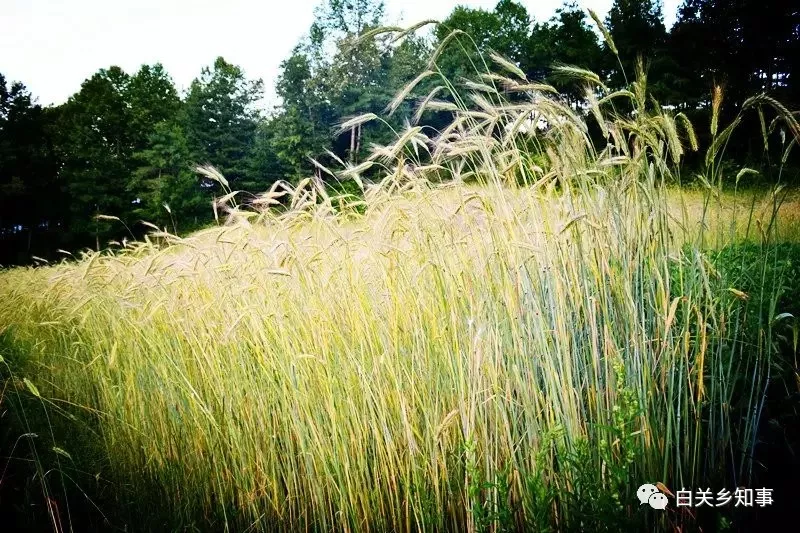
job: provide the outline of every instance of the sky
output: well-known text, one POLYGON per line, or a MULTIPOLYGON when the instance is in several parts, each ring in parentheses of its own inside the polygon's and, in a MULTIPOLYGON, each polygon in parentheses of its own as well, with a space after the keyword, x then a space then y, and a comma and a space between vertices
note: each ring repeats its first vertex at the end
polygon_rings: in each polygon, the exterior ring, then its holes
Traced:
MULTIPOLYGON (((281 63, 305 34, 313 21, 313 10, 322 0, 245 1, 241 0, 4 0, 0 16, 0 72, 9 80, 23 82, 42 105, 61 104, 80 89, 81 83, 99 69, 116 65, 133 74, 142 64, 162 63, 181 91, 186 89, 203 67, 211 64, 218 55, 242 67, 249 78, 262 78, 265 85, 265 107, 277 103, 273 88, 281 63)), ((499 0, 385 0, 388 22, 410 24, 427 19, 443 20, 457 5, 492 9, 499 0)), ((547 20, 563 2, 559 0, 519 0, 537 22, 547 20)), ((604 18, 613 0, 578 0, 583 8, 592 8, 604 18)), ((666 26, 673 24, 680 0, 663 0, 666 26)))

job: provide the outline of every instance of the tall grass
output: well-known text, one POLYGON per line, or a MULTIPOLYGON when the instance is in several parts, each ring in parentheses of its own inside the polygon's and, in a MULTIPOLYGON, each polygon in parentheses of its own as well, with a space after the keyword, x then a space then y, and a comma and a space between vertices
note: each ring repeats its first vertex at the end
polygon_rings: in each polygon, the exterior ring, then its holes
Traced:
MULTIPOLYGON (((278 185, 258 200, 263 209, 230 205, 232 191, 216 209, 224 216, 219 226, 182 238, 162 232, 110 252, 83 254, 77 262, 5 271, 0 276, 0 338, 13 396, 41 402, 49 418, 34 445, 57 450, 62 472, 82 471, 90 453, 126 503, 146 512, 134 516, 133 527, 161 527, 165 516, 175 528, 403 530, 597 529, 682 523, 692 517, 674 510, 659 515, 642 511, 633 495, 640 483, 659 481, 670 489, 747 481, 770 361, 772 332, 766 327, 758 345, 747 344, 741 331, 746 296, 726 285, 703 254, 708 231, 698 233, 666 187, 680 180, 680 157, 695 143, 690 123, 649 102, 643 75, 628 91, 609 92, 583 71, 594 108, 587 119, 561 102, 553 89, 511 73, 484 75, 459 93, 449 80, 421 105, 453 113, 452 125, 434 135, 413 124, 360 166, 324 170, 337 179, 357 181, 364 198, 333 197, 318 180, 278 185), (589 130, 598 123, 607 146, 597 151, 589 130), (76 435, 45 428, 74 425, 86 435, 79 446, 76 435), (527 126, 530 117, 550 124, 543 134, 527 126)), ((715 225, 714 234, 737 238, 735 221, 715 225)), ((711 191, 720 187, 711 153, 707 181, 711 191)), ((765 218, 759 239, 767 243, 775 229, 765 218)))

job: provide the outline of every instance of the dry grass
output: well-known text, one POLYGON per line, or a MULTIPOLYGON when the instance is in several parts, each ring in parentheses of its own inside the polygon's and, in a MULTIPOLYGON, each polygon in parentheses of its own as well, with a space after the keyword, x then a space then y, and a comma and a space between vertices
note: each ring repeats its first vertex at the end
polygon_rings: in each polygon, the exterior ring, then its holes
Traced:
POLYGON ((800 192, 795 189, 781 189, 776 192, 766 188, 737 192, 723 191, 717 197, 709 196, 708 191, 700 189, 676 189, 670 192, 667 207, 681 225, 681 232, 687 232, 695 238, 702 232, 715 239, 720 236, 724 245, 743 240, 747 241, 760 242, 769 223, 774 220, 776 227, 770 232, 771 238, 781 242, 796 242, 800 234, 800 192))

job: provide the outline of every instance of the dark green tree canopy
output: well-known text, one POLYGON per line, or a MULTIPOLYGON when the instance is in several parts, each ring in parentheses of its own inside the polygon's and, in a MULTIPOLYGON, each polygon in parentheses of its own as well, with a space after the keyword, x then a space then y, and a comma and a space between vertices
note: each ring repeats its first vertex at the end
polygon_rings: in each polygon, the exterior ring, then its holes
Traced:
POLYGON ((724 84, 729 105, 735 105, 754 93, 765 91, 795 106, 800 100, 797 79, 800 64, 800 4, 790 0, 686 0, 680 8, 677 21, 671 33, 671 54, 683 67, 686 82, 684 88, 689 100, 696 102, 705 98, 713 84, 724 84))
POLYGON ((612 71, 611 80, 617 85, 622 85, 625 80, 633 80, 636 74, 636 64, 640 58, 649 63, 648 67, 658 70, 660 66, 651 64, 662 58, 666 43, 667 32, 663 22, 662 4, 660 0, 614 0, 606 20, 606 24, 620 53, 620 57, 624 72, 620 72, 613 59, 609 58, 608 65, 612 71))
POLYGON ((192 82, 184 104, 182 121, 187 137, 190 159, 199 164, 215 164, 231 183, 241 182, 249 186, 251 177, 246 161, 252 147, 255 133, 260 117, 260 112, 255 104, 262 97, 262 82, 258 80, 248 80, 241 68, 226 61, 219 56, 211 67, 204 68, 200 77, 192 82))
POLYGON ((546 79, 560 89, 571 102, 576 103, 583 99, 584 89, 582 84, 573 80, 562 80, 550 76, 551 68, 556 65, 569 65, 600 72, 603 58, 597 35, 588 24, 588 19, 585 12, 579 8, 576 2, 565 2, 548 22, 534 24, 528 43, 528 62, 524 66, 531 78, 538 79, 546 79))
POLYGON ((455 38, 455 44, 450 46, 442 55, 438 63, 439 67, 447 77, 454 78, 485 69, 486 66, 482 54, 493 51, 518 63, 523 63, 528 49, 527 45, 530 34, 531 19, 524 6, 512 0, 501 0, 493 11, 459 6, 436 28, 435 35, 440 42, 446 39, 453 31, 458 30, 467 35, 455 38))
POLYGON ((65 202, 57 179, 58 163, 53 147, 53 112, 36 104, 31 94, 21 82, 9 83, 0 72, 0 242, 3 249, 0 253, 0 264, 15 262, 17 253, 22 255, 39 253, 57 244, 51 240, 34 239, 34 233, 45 233, 49 236, 63 224, 65 202))

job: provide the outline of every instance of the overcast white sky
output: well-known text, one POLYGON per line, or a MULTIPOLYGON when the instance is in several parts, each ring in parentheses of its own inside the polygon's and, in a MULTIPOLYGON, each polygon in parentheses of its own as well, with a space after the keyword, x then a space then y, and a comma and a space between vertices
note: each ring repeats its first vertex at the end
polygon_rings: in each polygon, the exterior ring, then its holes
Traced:
MULTIPOLYGON (((132 73, 142 64, 161 62, 172 76, 179 90, 185 89, 205 65, 210 65, 218 55, 243 67, 248 77, 264 79, 268 103, 274 103, 272 87, 280 65, 312 23, 314 7, 322 0, 245 1, 237 0, 1 0, 0 19, 0 70, 9 80, 22 81, 43 105, 62 103, 80 88, 81 82, 101 68, 117 65, 132 73)), ((410 24, 427 18, 444 19, 457 4, 492 9, 499 0, 385 0, 389 22, 401 21, 410 24)), ((548 20, 563 0, 520 0, 537 21, 548 20)), ((612 0, 578 0, 581 6, 593 8, 604 17, 612 0)), ((680 0, 664 0, 665 18, 668 28, 674 20, 680 0)))

